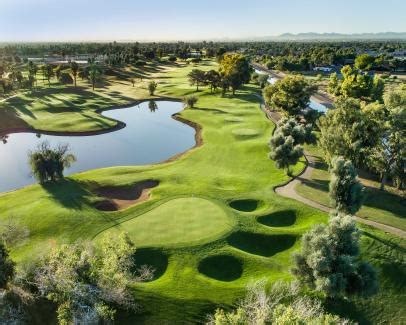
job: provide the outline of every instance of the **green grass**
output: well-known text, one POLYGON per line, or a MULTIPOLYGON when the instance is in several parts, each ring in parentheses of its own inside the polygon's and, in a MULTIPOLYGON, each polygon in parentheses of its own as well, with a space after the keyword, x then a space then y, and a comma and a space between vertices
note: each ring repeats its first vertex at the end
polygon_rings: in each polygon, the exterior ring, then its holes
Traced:
POLYGON ((199 263, 198 270, 201 273, 211 278, 221 281, 233 281, 237 279, 241 276, 243 269, 243 265, 242 261, 233 256, 229 255, 214 255, 216 256, 211 256, 204 259, 199 263))
MULTIPOLYGON (((363 178, 360 179, 366 187, 366 196, 364 204, 357 215, 363 218, 372 220, 406 230, 406 199, 399 194, 396 194, 395 190, 387 186, 387 191, 380 191, 378 182, 363 178)), ((303 183, 296 186, 296 191, 302 196, 322 204, 326 206, 330 206, 330 201, 328 195, 330 176, 327 166, 322 162, 320 150, 311 145, 306 148, 318 161, 309 181, 304 181, 303 183)))
MULTIPOLYGON (((195 94, 185 75, 196 66, 180 64, 167 66, 150 66, 134 88, 123 80, 109 77, 109 84, 95 92, 96 97, 87 97, 89 89, 82 89, 80 95, 73 96, 70 88, 60 87, 57 98, 68 96, 70 101, 75 100, 79 111, 68 112, 68 103, 62 120, 58 118, 57 103, 25 106, 37 119, 25 118, 32 127, 39 125, 48 129, 88 131, 106 127, 93 120, 99 108, 107 108, 112 102, 101 105, 97 96, 112 98, 117 90, 130 102, 146 96, 146 80, 153 79, 158 81, 157 96, 179 98, 192 93, 200 97, 195 109, 185 109, 180 116, 202 126, 203 145, 188 152, 175 161, 153 165, 104 168, 74 175, 60 183, 43 186, 35 185, 16 191, 0 195, 0 221, 13 217, 31 230, 29 240, 11 248, 11 255, 20 265, 41 255, 55 245, 81 240, 98 239, 110 232, 127 231, 140 248, 135 257, 137 265, 148 264, 157 270, 153 281, 133 285, 134 295, 144 308, 139 315, 119 314, 118 323, 163 323, 200 322, 218 306, 230 306, 243 295, 247 284, 252 280, 265 278, 271 283, 277 280, 290 280, 291 254, 300 247, 300 235, 313 225, 327 220, 326 214, 275 194, 272 187, 288 180, 288 176, 269 160, 267 143, 274 127, 259 108, 258 87, 249 85, 238 91, 235 97, 212 94, 206 89, 195 94), (99 199, 96 188, 106 186, 127 186, 146 179, 159 180, 159 185, 151 190, 150 199, 123 210, 105 213, 96 209, 95 204, 99 199), (236 137, 233 132, 236 128, 257 130, 256 137, 236 137), (47 118, 49 123, 43 123, 41 118, 47 118), (83 123, 75 124, 83 117, 83 123)), ((379 315, 373 314, 374 304, 364 303, 362 309, 352 316, 358 320, 365 312, 371 321, 384 319, 389 322, 397 318, 401 304, 393 299, 405 288, 389 281, 382 293, 388 303, 393 301, 394 306, 379 315)), ((380 242, 388 237, 381 233, 379 239, 371 238, 367 258, 374 261, 373 253, 380 254, 383 246, 386 254, 395 254, 397 248, 380 242)), ((209 70, 216 65, 212 62, 204 62, 198 67, 209 70)), ((296 174, 305 166, 302 161, 293 168, 296 174)), ((399 262, 388 260, 391 268, 399 267, 399 262)), ((126 68, 123 78, 134 72, 130 68, 126 68)), ((23 108, 19 102, 13 109, 19 112, 23 108)), ((405 253, 396 253, 402 258, 405 253)), ((384 281, 387 274, 381 273, 384 281)))
POLYGON ((194 197, 192 198, 179 198, 171 200, 137 217, 124 222, 113 227, 103 232, 102 235, 108 234, 117 235, 121 232, 125 231, 133 240, 137 247, 172 246, 177 246, 192 245, 198 243, 203 243, 219 237, 233 228, 233 219, 229 217, 222 207, 210 200, 194 197), (202 210, 207 215, 202 219, 202 210))

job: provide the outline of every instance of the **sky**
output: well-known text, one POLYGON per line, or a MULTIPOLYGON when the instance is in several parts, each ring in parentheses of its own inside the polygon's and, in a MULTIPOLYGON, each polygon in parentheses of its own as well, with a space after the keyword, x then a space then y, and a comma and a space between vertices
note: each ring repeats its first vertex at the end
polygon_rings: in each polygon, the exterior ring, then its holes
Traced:
POLYGON ((245 0, 71 0, 0 0, 0 42, 19 41, 120 41, 128 40, 149 41, 198 40, 210 40, 246 38, 278 35, 284 33, 319 32, 353 33, 376 32, 406 32, 406 0, 245 0))

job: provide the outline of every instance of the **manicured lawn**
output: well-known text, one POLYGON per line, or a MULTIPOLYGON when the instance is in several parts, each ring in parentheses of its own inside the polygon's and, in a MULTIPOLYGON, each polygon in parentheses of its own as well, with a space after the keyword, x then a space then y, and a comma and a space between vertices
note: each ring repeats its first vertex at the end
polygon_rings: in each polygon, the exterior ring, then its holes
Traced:
MULTIPOLYGON (((396 192, 396 190, 388 186, 386 191, 380 191, 378 182, 369 180, 361 177, 361 180, 366 187, 366 198, 363 206, 357 215, 361 217, 396 227, 401 229, 406 230, 406 199, 396 192)), ((307 149, 310 154, 319 160, 311 176, 311 181, 306 181, 302 184, 297 185, 296 190, 302 196, 327 206, 330 206, 328 191, 330 176, 327 166, 323 162, 321 158, 321 152, 313 146, 308 146, 307 149)))
MULTIPOLYGON (((265 277, 270 283, 279 280, 290 280, 291 253, 300 248, 300 235, 314 224, 327 221, 326 214, 275 194, 272 187, 289 179, 284 172, 277 169, 268 157, 268 143, 273 127, 259 108, 258 87, 248 84, 233 97, 210 93, 207 89, 197 93, 199 100, 195 109, 185 109, 180 116, 202 126, 203 145, 188 152, 175 161, 153 165, 104 168, 74 175, 62 183, 43 186, 35 185, 0 196, 0 220, 5 220, 11 216, 31 230, 28 241, 11 248, 12 257, 21 265, 42 254, 57 244, 79 240, 98 239, 108 233, 127 231, 139 247, 136 257, 137 265, 147 264, 157 269, 154 281, 134 285, 134 294, 145 309, 136 317, 120 313, 118 323, 172 323, 201 321, 217 306, 230 306, 243 295, 247 282, 265 277), (151 190, 151 198, 121 211, 105 212, 96 209, 98 187, 130 185, 146 179, 159 180, 159 185, 151 190)), ((134 88, 129 85, 116 85, 111 77, 110 85, 103 89, 103 96, 112 97, 112 89, 123 87, 124 95, 134 100, 145 95, 145 78, 158 80, 157 96, 180 98, 195 91, 189 84, 185 75, 195 66, 180 64, 176 66, 160 67, 148 72, 134 88)), ((105 127, 92 119, 98 107, 87 106, 99 100, 84 93, 74 99, 81 102, 81 112, 67 112, 67 128, 83 131, 105 127), (75 125, 82 119, 81 126, 75 125)), ((381 290, 387 302, 394 304, 390 311, 376 315, 373 304, 366 303, 353 316, 358 319, 365 314, 369 320, 396 320, 397 312, 401 307, 399 299, 393 297, 404 290, 404 285, 389 283, 381 290)), ((387 243, 389 237, 379 232, 379 238, 364 239, 368 259, 374 260, 374 253, 398 254, 399 260, 388 260, 389 268, 399 268, 405 253, 387 243)), ((49 128, 58 129, 65 118, 59 120, 55 111, 48 112, 45 104, 36 111, 37 122, 27 118, 27 123, 41 123, 42 116, 55 116, 55 121, 49 118, 49 128)), ((198 66, 203 69, 212 69, 216 64, 207 62, 198 66)), ((61 89, 58 99, 67 92, 72 99, 71 89, 61 89)), ((296 174, 303 168, 303 161, 293 168, 296 174)), ((36 109, 29 105, 28 111, 36 109)), ((95 93, 101 96, 101 89, 95 93)))
POLYGON ((190 198, 178 198, 168 201, 148 212, 115 226, 100 234, 102 235, 111 233, 118 234, 124 231, 128 233, 133 239, 137 247, 150 246, 170 246, 174 245, 179 246, 190 245, 196 243, 203 243, 219 237, 223 234, 229 232, 233 227, 233 219, 228 217, 226 211, 211 200, 194 197, 190 198), (202 219, 202 215, 207 216, 202 219))

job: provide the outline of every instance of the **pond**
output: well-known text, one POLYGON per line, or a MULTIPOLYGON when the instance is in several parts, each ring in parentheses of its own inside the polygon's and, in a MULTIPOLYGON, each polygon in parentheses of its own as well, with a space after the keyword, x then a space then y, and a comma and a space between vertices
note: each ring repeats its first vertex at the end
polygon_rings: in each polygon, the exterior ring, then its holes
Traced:
POLYGON ((195 145, 195 129, 188 125, 172 118, 172 115, 181 111, 184 107, 180 102, 166 101, 147 101, 131 107, 106 111, 102 115, 124 122, 126 126, 119 130, 98 135, 84 136, 71 136, 39 135, 32 133, 20 133, 10 134, 6 139, 6 143, 0 143, 0 192, 7 191, 19 188, 34 183, 35 179, 31 175, 28 159, 28 152, 35 149, 39 143, 46 140, 52 145, 63 144, 67 143, 78 160, 65 173, 66 175, 91 169, 114 166, 142 165, 161 162, 175 155, 183 152, 195 145))
MULTIPOLYGON (((324 105, 312 99, 310 99, 310 103, 309 106, 310 108, 323 113, 327 111, 328 108, 324 105)), ((268 82, 272 84, 273 84, 280 79, 270 76, 269 75, 268 82)), ((256 68, 253 70, 258 74, 268 74, 264 71, 256 68)))

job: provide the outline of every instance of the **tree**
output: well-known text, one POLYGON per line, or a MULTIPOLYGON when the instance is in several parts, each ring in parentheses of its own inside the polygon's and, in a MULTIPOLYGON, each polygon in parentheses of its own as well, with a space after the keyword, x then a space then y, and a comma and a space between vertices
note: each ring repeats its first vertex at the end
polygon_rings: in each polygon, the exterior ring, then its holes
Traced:
POLYGON ((152 273, 148 268, 143 268, 141 276, 135 277, 131 272, 134 267, 134 260, 135 246, 126 234, 120 234, 117 238, 107 237, 102 240, 99 251, 91 243, 66 245, 54 249, 43 258, 34 274, 34 282, 40 295, 54 302, 57 306, 57 314, 60 324, 81 323, 96 323, 101 320, 113 321, 117 307, 128 310, 135 310, 136 306, 129 286, 134 282, 151 279, 152 273))
POLYGON ((157 88, 158 84, 154 81, 150 81, 148 85, 149 94, 152 96, 154 96, 154 93, 157 88))
POLYGON ((54 76, 54 72, 53 68, 51 64, 46 64, 44 69, 43 71, 45 79, 48 81, 48 84, 50 88, 50 79, 54 76))
POLYGON ((205 76, 205 72, 201 70, 197 69, 193 69, 188 75, 188 80, 189 78, 190 85, 196 85, 196 91, 199 91, 199 85, 201 85, 205 84, 206 80, 205 76))
POLYGON ((296 164, 303 155, 303 149, 301 145, 294 145, 294 138, 291 136, 286 137, 282 134, 276 131, 271 139, 270 144, 271 151, 269 155, 270 159, 274 160, 277 168, 282 168, 287 170, 287 174, 291 176, 290 166, 296 164))
POLYGON ((360 98, 370 101, 381 100, 384 85, 382 80, 377 76, 373 78, 367 74, 354 69, 347 65, 342 68, 341 71, 343 78, 341 85, 340 93, 345 97, 360 98))
POLYGON ((57 80, 59 80, 62 72, 62 66, 59 64, 54 70, 54 74, 57 80))
POLYGON ((29 152, 29 159, 32 171, 34 175, 40 183, 44 183, 48 181, 54 181, 59 180, 64 178, 63 174, 64 168, 69 168, 74 161, 76 161, 76 158, 73 154, 69 153, 69 145, 59 145, 55 148, 51 148, 50 144, 46 140, 38 145, 37 150, 29 152))
POLYGON ((367 71, 371 69, 373 64, 375 60, 376 59, 368 54, 361 54, 355 58, 355 62, 354 66, 358 69, 365 71, 367 71))
MULTIPOLYGON (((74 85, 76 88, 77 84, 77 77, 79 73, 79 66, 77 62, 73 61, 70 64, 70 70, 72 77, 74 81, 74 85)), ((93 89, 94 91, 94 86, 93 89)))
POLYGON ((270 290, 266 290, 265 285, 265 281, 258 281, 248 286, 246 295, 238 304, 236 310, 227 312, 222 309, 217 309, 214 315, 210 317, 206 325, 256 325, 275 324, 282 325, 315 324, 348 324, 347 320, 341 319, 337 316, 326 312, 322 306, 322 302, 315 298, 310 297, 301 292, 296 284, 288 284, 281 282, 277 282, 273 284, 270 290))
POLYGON ((318 120, 318 126, 320 130, 319 145, 323 151, 326 162, 331 165, 332 156, 342 156, 346 159, 350 160, 357 166, 364 165, 371 149, 378 143, 382 133, 382 118, 384 111, 384 106, 378 103, 366 104, 357 99, 349 98, 339 98, 335 103, 335 109, 330 110, 318 120))
POLYGON ((38 71, 38 67, 31 61, 30 60, 28 64, 29 80, 33 82, 32 83, 33 85, 36 80, 36 76, 38 71))
POLYGON ((375 75, 372 82, 371 95, 371 100, 374 101, 382 101, 384 90, 385 85, 383 80, 377 75, 375 75))
POLYGON ((187 96, 183 98, 183 103, 187 106, 185 107, 193 108, 196 103, 197 103, 198 99, 196 96, 187 96))
POLYGON ((341 84, 340 83, 336 72, 335 72, 331 74, 330 77, 328 85, 328 92, 333 95, 337 97, 340 93, 341 84))
POLYGON ((348 215, 342 215, 338 214, 331 216, 327 225, 317 225, 303 235, 301 252, 293 254, 294 265, 292 272, 302 284, 307 286, 311 289, 322 292, 329 297, 338 297, 348 295, 358 295, 367 297, 376 293, 378 287, 376 271, 367 263, 360 260, 359 255, 359 232, 352 217, 348 215))
POLYGON ((312 124, 305 125, 307 126, 302 125, 297 122, 292 118, 282 118, 278 123, 274 135, 278 133, 282 134, 285 137, 292 136, 294 140, 294 145, 301 145, 305 143, 309 144, 311 143, 315 143, 316 139, 315 135, 312 131, 312 124))
POLYGON ((95 63, 92 63, 89 67, 89 72, 88 77, 92 84, 92 88, 94 92, 95 88, 96 83, 100 81, 102 77, 102 70, 101 66, 95 63))
POLYGON ((331 178, 329 186, 329 196, 334 208, 340 212, 353 215, 359 210, 362 205, 364 198, 364 191, 363 187, 357 178, 357 174, 355 169, 350 160, 346 160, 342 157, 335 157, 332 162, 332 167, 330 171, 331 175, 331 178))
POLYGON ((205 82, 210 85, 210 90, 212 93, 214 89, 215 92, 220 85, 221 81, 221 77, 219 73, 217 71, 213 70, 210 70, 205 73, 205 82))
POLYGON ((406 161, 406 87, 399 86, 399 88, 389 92, 384 97, 384 101, 386 110, 384 115, 378 117, 383 130, 382 136, 373 149, 369 159, 369 166, 380 175, 381 183, 380 189, 383 190, 388 177, 392 177, 396 185, 399 189, 403 188, 406 181, 406 175, 405 171, 406 161))
POLYGON ((258 83, 261 88, 265 88, 265 87, 268 83, 269 76, 266 74, 259 74, 258 77, 258 83))
POLYGON ((0 241, 0 289, 4 289, 7 288, 8 283, 12 280, 15 274, 15 264, 9 257, 9 253, 7 249, 2 241, 0 241))
POLYGON ((244 55, 240 54, 224 54, 220 62, 219 68, 219 72, 222 78, 222 79, 226 80, 227 85, 232 88, 233 95, 235 95, 235 91, 245 84, 250 81, 251 73, 251 69, 248 60, 244 55))
POLYGON ((295 116, 302 110, 309 106, 311 94, 315 91, 315 87, 306 81, 303 76, 288 76, 272 84, 266 86, 263 91, 263 94, 266 104, 272 107, 283 110, 288 116, 295 116))

